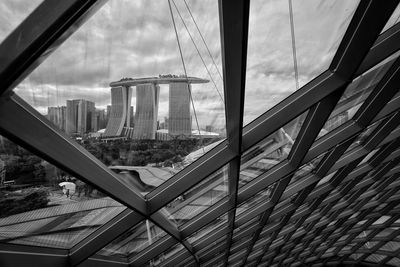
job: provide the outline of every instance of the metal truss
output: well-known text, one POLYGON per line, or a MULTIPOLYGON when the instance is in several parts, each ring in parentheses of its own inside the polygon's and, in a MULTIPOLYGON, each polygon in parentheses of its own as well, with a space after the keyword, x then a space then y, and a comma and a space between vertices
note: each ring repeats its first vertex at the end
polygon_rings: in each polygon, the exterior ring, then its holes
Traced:
POLYGON ((103 1, 45 1, 0 45, 0 89, 0 133, 18 144, 102 191, 126 206, 124 211, 74 246, 67 250, 0 243, 0 265, 5 266, 22 265, 33 261, 43 266, 137 266, 150 265, 152 260, 178 244, 178 248, 162 262, 159 266, 326 266, 335 265, 392 266, 400 252, 399 228, 400 224, 400 104, 400 58, 394 58, 382 78, 369 88, 370 92, 354 116, 321 137, 319 133, 329 119, 344 110, 353 99, 341 102, 345 91, 361 76, 400 50, 400 24, 396 25, 383 33, 380 33, 399 1, 361 1, 354 15, 329 68, 300 89, 244 127, 243 120, 249 12, 249 0, 219 0, 225 97, 227 139, 198 160, 143 197, 136 188, 128 185, 99 161, 50 124, 45 118, 11 91, 21 81, 93 13, 100 7, 103 1), (217 171, 224 166, 228 168, 228 195, 178 228, 160 211, 164 206, 217 171), (245 164, 243 158, 247 153, 302 114, 306 115, 288 156, 247 183, 240 185, 241 173, 245 164), (136 225, 148 219, 168 234, 133 256, 124 258, 100 256, 98 251, 136 225), (207 231, 203 237, 190 241, 197 231, 207 231))

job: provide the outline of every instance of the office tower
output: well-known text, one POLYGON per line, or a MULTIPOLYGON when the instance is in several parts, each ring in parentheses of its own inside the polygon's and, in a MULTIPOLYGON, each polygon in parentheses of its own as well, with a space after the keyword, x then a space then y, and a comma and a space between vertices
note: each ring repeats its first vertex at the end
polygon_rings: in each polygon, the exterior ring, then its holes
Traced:
POLYGON ((131 115, 131 108, 130 110, 131 103, 132 91, 130 87, 120 86, 116 87, 111 87, 111 101, 112 103, 109 115, 107 115, 109 119, 107 125, 104 136, 120 136, 122 133, 124 127, 130 127, 131 115))
POLYGON ((168 131, 170 135, 191 135, 190 112, 190 94, 189 96, 190 84, 181 82, 183 83, 169 83, 169 114, 168 131))
POLYGON ((66 123, 66 106, 63 106, 59 107, 48 107, 48 110, 47 117, 53 124, 57 126, 60 130, 65 131, 66 123))
POLYGON ((91 131, 93 132, 97 132, 97 131, 106 127, 105 120, 105 110, 96 109, 94 115, 93 117, 92 115, 92 127, 91 131))
POLYGON ((138 84, 136 87, 136 102, 135 125, 133 135, 133 139, 155 139, 155 135, 157 126, 157 116, 158 112, 159 92, 160 88, 158 85, 151 83, 145 84, 138 84))
POLYGON ((95 103, 93 102, 81 99, 76 100, 67 100, 66 115, 66 134, 77 134, 82 135, 92 130, 92 117, 95 112, 95 103))

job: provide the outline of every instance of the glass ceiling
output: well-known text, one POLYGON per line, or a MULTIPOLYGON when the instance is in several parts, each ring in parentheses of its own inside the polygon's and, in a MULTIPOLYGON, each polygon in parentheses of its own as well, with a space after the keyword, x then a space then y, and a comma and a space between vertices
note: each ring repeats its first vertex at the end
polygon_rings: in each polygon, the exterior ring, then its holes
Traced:
MULTIPOLYGON (((269 1, 208 1, 170 0, 161 2, 129 1, 109 1, 105 3, 60 2, 46 0, 0 44, 0 79, 2 83, 0 107, 0 233, 0 262, 5 266, 25 265, 34 262, 42 266, 226 266, 317 266, 323 264, 364 264, 397 266, 400 246, 400 185, 399 181, 400 145, 399 45, 396 38, 399 31, 397 3, 338 1, 300 3, 269 1), (191 77, 206 78, 207 82, 197 84, 191 77), (42 16, 50 10, 57 11, 54 16, 42 16), (38 22, 33 36, 31 21, 38 22), (132 80, 152 76, 147 80, 132 80)), ((16 18, 23 15, 15 5, 16 18)))

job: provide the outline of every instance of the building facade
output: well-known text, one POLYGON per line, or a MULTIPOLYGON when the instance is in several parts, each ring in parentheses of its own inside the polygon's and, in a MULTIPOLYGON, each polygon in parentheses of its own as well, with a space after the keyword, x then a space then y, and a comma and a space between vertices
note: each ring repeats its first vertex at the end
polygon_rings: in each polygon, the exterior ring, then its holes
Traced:
MULTIPOLYGON (((116 87, 111 87, 111 100, 112 104, 108 118, 107 126, 104 135, 105 137, 116 136, 120 136, 122 133, 124 127, 130 127, 131 117, 131 108, 130 110, 131 103, 132 91, 130 87, 120 86, 116 87)), ((108 112, 108 106, 107 109, 108 112)))
POLYGON ((66 126, 65 130, 67 134, 74 134, 83 135, 88 132, 93 131, 92 122, 92 118, 95 114, 95 103, 93 102, 81 99, 75 100, 67 100, 66 113, 66 126))
POLYGON ((182 135, 191 135, 191 130, 190 107, 190 84, 186 83, 170 83, 169 88, 169 114, 168 129, 168 133, 173 136, 182 135))
POLYGON ((156 138, 157 122, 158 107, 159 99, 159 94, 160 86, 153 83, 149 83, 145 84, 138 84, 136 87, 136 101, 135 124, 133 135, 133 139, 149 139, 153 140, 156 138))

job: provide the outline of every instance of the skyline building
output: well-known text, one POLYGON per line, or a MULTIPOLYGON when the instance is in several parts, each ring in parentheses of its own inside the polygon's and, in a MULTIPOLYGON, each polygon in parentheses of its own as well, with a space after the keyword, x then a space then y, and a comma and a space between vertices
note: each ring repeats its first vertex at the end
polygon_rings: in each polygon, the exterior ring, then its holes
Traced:
POLYGON ((106 127, 106 119, 105 110, 97 109, 96 108, 94 115, 93 117, 92 115, 92 131, 95 132, 106 127))
POLYGON ((95 103, 93 102, 82 99, 76 99, 74 100, 67 100, 66 111, 66 126, 65 130, 67 134, 77 134, 82 135, 92 130, 92 116, 94 116, 95 110, 95 103))
POLYGON ((131 108, 127 108, 131 106, 132 91, 130 87, 124 86, 111 87, 111 106, 109 116, 107 113, 108 119, 106 129, 104 133, 104 137, 119 136, 122 134, 124 128, 130 128, 131 116, 131 108))
POLYGON ((119 81, 110 82, 112 103, 109 111, 107 106, 107 117, 110 117, 103 137, 110 137, 123 136, 138 140, 145 139, 156 140, 156 132, 158 128, 157 120, 158 116, 160 88, 159 84, 169 84, 169 118, 165 120, 163 127, 172 135, 191 135, 190 96, 190 87, 192 83, 206 83, 210 81, 198 78, 173 75, 168 75, 159 75, 159 77, 138 78, 134 79, 130 78, 124 78, 119 81), (131 106, 132 86, 136 86, 136 106, 135 115, 133 115, 133 107, 131 106))
POLYGON ((66 125, 66 106, 58 106, 56 107, 48 107, 47 117, 53 124, 57 126, 60 130, 65 131, 66 125))
POLYGON ((156 138, 157 122, 158 109, 160 88, 158 84, 150 83, 145 84, 140 84, 136 85, 136 104, 135 121, 135 125, 133 133, 133 138, 138 140, 145 139, 150 139, 154 140, 156 138))
POLYGON ((168 132, 169 134, 174 136, 179 135, 191 135, 191 130, 190 107, 190 96, 189 92, 191 84, 186 83, 170 83, 169 88, 169 107, 168 132))

